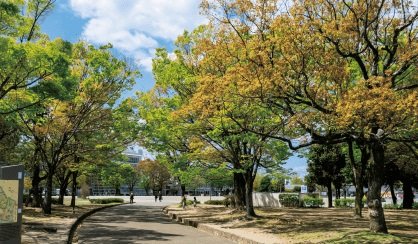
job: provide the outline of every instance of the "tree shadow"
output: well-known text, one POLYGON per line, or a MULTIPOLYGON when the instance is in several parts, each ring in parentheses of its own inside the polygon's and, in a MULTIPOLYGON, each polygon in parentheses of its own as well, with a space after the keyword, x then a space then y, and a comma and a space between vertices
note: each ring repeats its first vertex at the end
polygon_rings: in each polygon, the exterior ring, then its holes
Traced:
POLYGON ((178 234, 173 234, 151 230, 143 229, 126 228, 122 227, 112 226, 108 226, 97 224, 95 224, 94 228, 89 231, 85 230, 81 227, 79 234, 83 235, 83 240, 79 240, 79 243, 90 243, 92 242, 97 243, 101 242, 110 243, 121 243, 125 244, 132 243, 141 243, 141 241, 169 241, 170 237, 183 236, 178 234), (105 235, 102 234, 105 233, 105 235))

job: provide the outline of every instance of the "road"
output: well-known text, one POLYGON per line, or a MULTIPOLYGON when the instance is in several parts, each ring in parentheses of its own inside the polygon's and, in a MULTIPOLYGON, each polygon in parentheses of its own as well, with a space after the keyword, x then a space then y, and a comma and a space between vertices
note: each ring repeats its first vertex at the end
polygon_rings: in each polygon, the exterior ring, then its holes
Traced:
POLYGON ((223 243, 227 244, 232 242, 228 240, 205 233, 192 227, 183 225, 173 222, 161 212, 162 207, 168 203, 156 203, 151 200, 146 202, 140 202, 132 204, 108 208, 98 212, 87 218, 78 229, 78 244, 97 243, 103 244, 106 243, 119 243, 123 244, 140 243, 175 243, 188 244, 197 243, 202 244, 223 243))

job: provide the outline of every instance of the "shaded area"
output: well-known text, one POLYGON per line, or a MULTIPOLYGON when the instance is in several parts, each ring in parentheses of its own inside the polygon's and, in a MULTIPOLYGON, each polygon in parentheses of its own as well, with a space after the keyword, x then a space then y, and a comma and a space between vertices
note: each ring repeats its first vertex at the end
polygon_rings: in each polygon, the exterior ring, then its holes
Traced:
POLYGON ((206 233, 189 226, 181 225, 172 221, 162 213, 161 207, 145 206, 137 204, 132 204, 128 205, 123 205, 103 210, 96 213, 86 219, 77 230, 77 235, 78 243, 152 243, 160 242, 169 243, 197 243, 201 244, 210 243, 234 243, 227 240, 206 233))
POLYGON ((170 237, 179 236, 183 236, 181 235, 173 234, 155 231, 156 230, 138 229, 134 228, 120 227, 101 225, 96 224, 94 232, 83 231, 82 238, 84 240, 79 240, 79 243, 101 242, 112 243, 136 243, 144 240, 149 241, 169 241, 170 237), (97 234, 101 232, 103 234, 97 234))
POLYGON ((241 211, 233 211, 227 208, 219 206, 201 206, 200 208, 183 210, 176 208, 170 208, 170 212, 184 218, 188 218, 196 220, 202 223, 215 224, 225 229, 249 233, 257 229, 259 232, 271 234, 280 239, 285 239, 293 243, 315 242, 360 243, 418 243, 418 210, 385 210, 386 219, 390 235, 385 235, 373 234, 369 232, 369 221, 367 217, 360 219, 353 218, 353 209, 331 208, 318 208, 314 209, 304 208, 257 208, 256 213, 260 216, 257 218, 249 219, 245 218, 245 212, 241 211))

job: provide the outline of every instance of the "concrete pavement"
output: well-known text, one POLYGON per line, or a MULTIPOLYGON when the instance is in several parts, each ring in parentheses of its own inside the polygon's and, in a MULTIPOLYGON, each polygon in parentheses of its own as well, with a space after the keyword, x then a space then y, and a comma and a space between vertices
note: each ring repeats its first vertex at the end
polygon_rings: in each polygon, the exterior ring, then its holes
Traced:
POLYGON ((178 224, 172 221, 162 213, 162 207, 168 203, 147 201, 148 202, 142 202, 109 208, 94 214, 83 221, 82 225, 78 229, 78 244, 97 243, 120 243, 124 244, 133 243, 175 243, 188 244, 197 243, 201 244, 218 243, 234 243, 230 241, 198 230, 192 227, 178 224))

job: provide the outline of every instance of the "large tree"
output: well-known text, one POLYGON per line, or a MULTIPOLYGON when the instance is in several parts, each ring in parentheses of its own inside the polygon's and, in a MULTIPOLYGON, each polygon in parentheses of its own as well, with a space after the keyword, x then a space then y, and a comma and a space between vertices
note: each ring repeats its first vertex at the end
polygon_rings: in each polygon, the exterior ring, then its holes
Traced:
POLYGON ((381 204, 380 188, 383 182, 384 146, 389 140, 406 141, 418 140, 416 133, 417 101, 416 66, 418 53, 416 23, 418 17, 416 9, 410 1, 293 1, 288 9, 279 7, 278 1, 220 1, 204 1, 204 9, 214 17, 212 23, 218 30, 215 35, 224 39, 218 46, 219 52, 206 56, 210 60, 214 60, 213 55, 218 55, 218 60, 235 59, 234 68, 229 67, 222 81, 215 84, 220 89, 224 89, 232 83, 237 83, 242 96, 261 101, 277 115, 284 126, 280 134, 269 136, 287 142, 293 150, 313 144, 329 144, 353 141, 360 145, 364 145, 370 152, 372 157, 370 164, 368 178, 368 202, 371 231, 388 233, 381 204))
POLYGON ((45 202, 43 206, 45 213, 51 213, 51 205, 52 181, 57 169, 72 157, 76 151, 85 150, 88 146, 99 147, 107 139, 115 138, 114 134, 118 131, 113 129, 113 115, 116 108, 116 100, 120 98, 121 93, 132 85, 136 74, 127 63, 112 56, 108 47, 102 47, 98 49, 84 43, 80 43, 73 46, 71 54, 71 65, 68 77, 76 82, 71 99, 66 100, 50 98, 36 107, 41 111, 39 116, 34 117, 27 113, 22 113, 21 117, 32 140, 39 150, 39 157, 44 164, 47 178, 45 202))

